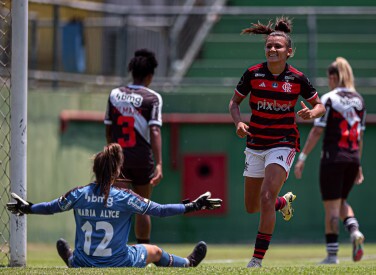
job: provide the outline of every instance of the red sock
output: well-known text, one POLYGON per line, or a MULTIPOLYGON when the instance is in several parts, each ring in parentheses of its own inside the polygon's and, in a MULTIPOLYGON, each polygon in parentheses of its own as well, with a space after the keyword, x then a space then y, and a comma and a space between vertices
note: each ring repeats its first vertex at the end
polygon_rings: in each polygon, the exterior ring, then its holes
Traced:
POLYGON ((287 203, 285 198, 283 197, 277 197, 275 204, 275 210, 277 211, 283 208, 287 203))

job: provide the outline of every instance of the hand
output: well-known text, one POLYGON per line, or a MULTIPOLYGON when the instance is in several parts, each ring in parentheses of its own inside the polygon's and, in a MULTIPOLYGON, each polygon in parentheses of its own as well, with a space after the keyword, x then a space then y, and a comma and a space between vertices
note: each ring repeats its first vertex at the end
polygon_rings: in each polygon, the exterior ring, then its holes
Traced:
POLYGON ((248 132, 249 126, 242 122, 239 122, 237 125, 236 134, 241 138, 243 138, 247 136, 248 135, 252 135, 248 132))
POLYGON ((302 109, 296 113, 302 118, 302 119, 307 120, 314 118, 313 113, 312 115, 312 110, 311 110, 305 105, 303 101, 300 102, 302 109))
POLYGON ((303 171, 305 164, 305 162, 301 160, 298 160, 294 168, 294 172, 295 176, 297 179, 301 179, 303 171))
POLYGON ((31 207, 33 204, 24 200, 16 194, 15 193, 11 193, 12 198, 16 200, 16 202, 10 202, 6 204, 7 209, 13 214, 18 215, 16 216, 21 216, 25 214, 31 214, 31 207))
POLYGON ((355 180, 355 184, 360 185, 364 180, 363 171, 362 173, 362 168, 360 165, 359 168, 357 176, 355 180))
POLYGON ((220 208, 222 204, 222 200, 218 198, 210 198, 212 194, 208 191, 200 196, 195 200, 191 202, 187 201, 183 202, 184 203, 186 208, 185 213, 202 210, 206 209, 211 210, 215 209, 220 208))
POLYGON ((157 164, 155 168, 154 175, 152 179, 150 180, 150 184, 153 186, 155 186, 159 184, 163 177, 162 168, 162 164, 157 164))

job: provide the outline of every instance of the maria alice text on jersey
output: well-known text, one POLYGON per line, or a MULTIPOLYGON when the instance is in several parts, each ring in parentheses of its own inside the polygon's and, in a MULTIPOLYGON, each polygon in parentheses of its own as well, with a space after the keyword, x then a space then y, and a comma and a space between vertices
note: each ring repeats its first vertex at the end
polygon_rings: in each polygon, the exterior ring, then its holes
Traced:
MULTIPOLYGON (((107 209, 100 210, 100 213, 94 209, 87 208, 83 209, 78 208, 77 211, 78 215, 83 216, 91 217, 112 218, 119 218, 120 212, 120 211, 113 210, 107 209)), ((85 200, 88 202, 95 203, 99 203, 103 204, 104 202, 104 196, 95 196, 94 194, 88 195, 90 194, 85 193, 85 200)), ((113 199, 110 195, 107 200, 107 207, 111 207, 113 204, 113 199)))
POLYGON ((83 209, 77 208, 77 211, 78 215, 82 216, 91 217, 110 218, 119 218, 120 212, 120 211, 111 210, 109 209, 101 210, 100 213, 96 213, 98 212, 94 209, 83 209), (100 215, 97 215, 98 214, 100 215))

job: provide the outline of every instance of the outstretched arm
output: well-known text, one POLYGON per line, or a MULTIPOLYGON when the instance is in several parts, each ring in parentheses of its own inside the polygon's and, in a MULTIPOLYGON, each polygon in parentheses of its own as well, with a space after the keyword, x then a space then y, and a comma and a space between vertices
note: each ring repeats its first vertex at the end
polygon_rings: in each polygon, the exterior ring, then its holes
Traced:
POLYGON ((193 201, 185 201, 181 204, 159 204, 154 202, 150 202, 150 204, 148 208, 144 214, 152 216, 164 217, 177 215, 196 211, 205 210, 203 209, 212 210, 221 207, 222 200, 217 198, 211 198, 211 192, 206 192, 193 201))
POLYGON ((24 200, 16 194, 15 193, 11 193, 11 195, 15 202, 11 202, 7 203, 7 208, 11 213, 16 215, 21 216, 25 214, 36 214, 47 215, 57 213, 62 211, 58 205, 58 199, 49 202, 45 202, 34 204, 30 202, 24 200))

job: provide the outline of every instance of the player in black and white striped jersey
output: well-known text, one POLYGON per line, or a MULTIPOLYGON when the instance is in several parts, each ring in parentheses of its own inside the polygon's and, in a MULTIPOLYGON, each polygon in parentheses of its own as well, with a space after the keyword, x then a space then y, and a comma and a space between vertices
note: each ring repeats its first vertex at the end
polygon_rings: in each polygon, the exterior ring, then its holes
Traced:
POLYGON ((321 97, 327 111, 322 118, 316 119, 303 149, 295 166, 295 174, 297 178, 301 178, 306 157, 315 146, 324 132, 324 136, 320 169, 320 188, 325 211, 325 231, 328 256, 320 263, 325 264, 338 264, 337 252, 339 248, 338 237, 339 233, 338 222, 342 220, 346 229, 350 234, 353 245, 353 260, 358 261, 362 258, 364 237, 359 230, 359 225, 352 208, 346 200, 354 184, 361 184, 364 179, 360 163, 365 125, 366 110, 363 98, 355 89, 352 68, 346 59, 339 57, 328 67, 327 73, 330 91, 321 97))
MULTIPOLYGON (((153 78, 155 69, 158 65, 154 53, 146 49, 141 49, 136 51, 128 66, 129 71, 132 73, 133 82, 126 86, 113 89, 109 95, 105 119, 107 143, 117 143, 121 145, 123 149, 125 160, 122 171, 126 186, 130 185, 134 192, 150 200, 153 187, 159 184, 163 177, 162 164, 162 139, 161 135, 162 117, 161 115, 163 102, 162 98, 159 94, 148 87, 151 83, 153 78)), ((149 216, 141 215, 136 215, 135 228, 136 237, 138 243, 150 243, 151 220, 149 216)))

